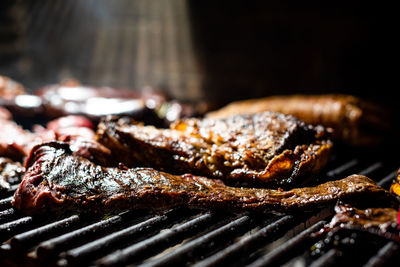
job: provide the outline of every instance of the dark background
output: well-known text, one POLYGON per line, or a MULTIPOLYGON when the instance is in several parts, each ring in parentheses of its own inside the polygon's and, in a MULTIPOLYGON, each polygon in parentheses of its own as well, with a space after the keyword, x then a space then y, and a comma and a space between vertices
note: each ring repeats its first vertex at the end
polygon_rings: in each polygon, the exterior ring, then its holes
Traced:
POLYGON ((167 91, 171 96, 184 100, 194 101, 200 99, 223 103, 238 99, 265 96, 276 94, 307 93, 349 93, 384 102, 395 102, 394 95, 397 89, 394 73, 395 19, 394 8, 383 4, 367 4, 362 1, 338 1, 332 2, 304 1, 300 4, 289 1, 196 1, 174 0, 167 1, 123 0, 30 1, 26 0, 12 1, 7 0, 0 3, 0 73, 11 77, 34 89, 46 84, 73 77, 87 84, 132 88, 137 91, 148 85, 167 91))

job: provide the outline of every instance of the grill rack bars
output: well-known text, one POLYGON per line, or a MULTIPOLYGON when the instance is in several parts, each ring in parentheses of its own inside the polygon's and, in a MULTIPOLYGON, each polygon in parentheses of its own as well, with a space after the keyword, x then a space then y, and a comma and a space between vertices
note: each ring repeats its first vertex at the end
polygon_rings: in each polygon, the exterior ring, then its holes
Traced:
MULTIPOLYGON (((319 241, 309 235, 322 228, 332 213, 332 208, 305 214, 281 214, 273 213, 257 214, 249 213, 237 214, 209 212, 179 208, 156 214, 146 211, 128 211, 102 218, 79 214, 67 214, 60 216, 42 218, 33 216, 26 216, 13 209, 11 205, 12 195, 17 186, 13 184, 11 189, 0 192, 0 238, 3 243, 0 247, 0 264, 29 264, 35 266, 51 265, 58 266, 96 265, 101 266, 123 266, 131 264, 141 264, 145 266, 163 266, 172 264, 202 266, 216 266, 224 264, 231 266, 263 266, 299 262, 306 265, 317 266, 327 266, 332 263, 343 262, 350 256, 339 248, 333 247, 317 257, 308 257, 311 245, 319 241)), ((387 188, 394 177, 397 166, 389 162, 381 161, 372 162, 361 157, 342 159, 336 157, 325 174, 329 179, 341 178, 353 173, 361 173, 374 179, 381 185, 387 188)), ((355 266, 379 266, 399 257, 400 245, 388 240, 381 247, 371 241, 371 251, 374 251, 365 262, 356 262, 355 266)), ((352 249, 357 250, 357 238, 352 249)))

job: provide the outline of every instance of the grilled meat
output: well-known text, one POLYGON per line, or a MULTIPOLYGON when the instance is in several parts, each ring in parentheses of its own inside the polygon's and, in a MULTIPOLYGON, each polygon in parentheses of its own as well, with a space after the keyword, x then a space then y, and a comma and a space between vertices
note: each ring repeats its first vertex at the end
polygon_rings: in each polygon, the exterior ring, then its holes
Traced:
POLYGON ((392 184, 390 188, 390 192, 391 192, 396 195, 400 197, 400 169, 399 169, 396 174, 396 177, 392 184))
POLYGON ((371 103, 349 95, 292 95, 290 96, 276 96, 258 99, 253 99, 235 102, 228 105, 219 110, 207 114, 206 116, 210 118, 221 118, 237 114, 251 114, 266 111, 273 111, 292 115, 308 123, 315 125, 320 124, 324 126, 333 128, 334 131, 333 138, 352 145, 366 145, 375 144, 381 142, 384 136, 384 132, 388 130, 390 126, 388 115, 383 108, 371 103))
POLYGON ((25 213, 30 214, 42 213, 51 210, 63 210, 96 211, 100 212, 139 208, 154 209, 163 209, 178 206, 184 206, 196 208, 240 210, 256 210, 260 211, 273 210, 279 211, 296 210, 310 210, 322 205, 328 204, 338 199, 357 197, 387 197, 387 192, 368 178, 360 175, 353 175, 341 180, 329 182, 313 187, 298 188, 287 191, 270 189, 248 188, 239 188, 226 186, 220 181, 187 174, 178 176, 148 168, 135 168, 129 169, 123 166, 119 168, 108 168, 97 165, 84 158, 74 155, 67 144, 53 142, 36 146, 31 152, 26 164, 27 170, 24 178, 14 196, 13 206, 25 213))
POLYGON ((399 230, 399 211, 392 208, 369 208, 364 210, 358 209, 348 204, 344 204, 340 201, 335 207, 336 213, 329 224, 328 224, 315 235, 319 235, 340 230, 341 229, 354 229, 365 231, 400 241, 399 230))
POLYGON ((20 163, 16 162, 13 161, 7 158, 0 157, 0 192, 3 190, 8 189, 10 188, 10 184, 19 183, 22 179, 23 174, 24 176, 25 169, 20 163))
POLYGON ((188 119, 176 122, 168 129, 158 129, 151 126, 145 126, 134 122, 130 123, 123 119, 110 119, 98 125, 97 140, 114 152, 113 157, 129 167, 140 166, 152 167, 175 173, 191 173, 224 180, 228 182, 243 182, 276 185, 283 185, 291 183, 299 177, 317 172, 326 164, 332 144, 327 139, 325 130, 321 127, 312 127, 290 116, 269 112, 259 114, 234 116, 224 119, 188 119))
POLYGON ((57 140, 54 131, 43 131, 39 133, 35 133, 25 130, 20 126, 11 120, 2 119, 0 122, 0 156, 10 158, 16 161, 22 161, 25 156, 27 156, 30 150, 34 145, 39 144, 45 141, 57 140))

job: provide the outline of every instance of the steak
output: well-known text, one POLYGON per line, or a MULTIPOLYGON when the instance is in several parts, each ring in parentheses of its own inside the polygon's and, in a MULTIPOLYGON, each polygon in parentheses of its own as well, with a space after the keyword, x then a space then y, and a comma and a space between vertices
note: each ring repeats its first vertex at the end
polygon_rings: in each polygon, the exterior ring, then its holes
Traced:
POLYGON ((73 154, 67 143, 52 142, 36 146, 31 152, 26 165, 27 169, 24 178, 14 196, 13 206, 24 213, 31 214, 43 213, 50 210, 57 211, 71 210, 100 212, 142 208, 155 210, 181 206, 193 208, 267 211, 310 210, 333 202, 337 200, 358 197, 371 198, 388 197, 388 193, 367 177, 359 175, 353 175, 341 180, 328 182, 314 187, 297 188, 287 191, 270 189, 229 187, 219 180, 196 176, 190 174, 180 175, 174 175, 148 168, 133 168, 129 169, 122 165, 118 168, 112 167, 107 168, 97 165, 86 159, 73 154))
POLYGON ((229 183, 244 182, 252 184, 286 185, 306 175, 317 173, 327 162, 331 149, 332 144, 327 137, 327 132, 321 127, 310 126, 291 116, 270 112, 251 115, 241 115, 220 119, 188 119, 177 121, 167 129, 160 129, 121 119, 109 119, 99 124, 97 134, 97 140, 113 152, 113 157, 129 167, 142 166, 152 167, 176 174, 189 173, 220 179, 229 183))
POLYGON ((0 192, 4 190, 9 189, 11 184, 17 183, 21 181, 25 171, 25 169, 20 163, 16 162, 13 161, 7 158, 0 157, 0 192))
POLYGON ((377 105, 350 95, 292 95, 290 96, 277 96, 234 102, 216 111, 205 114, 210 118, 221 118, 238 114, 250 114, 267 111, 273 111, 292 115, 308 123, 315 125, 320 124, 326 127, 330 127, 334 129, 333 138, 352 145, 368 145, 380 143, 383 140, 384 132, 390 130, 390 123, 388 119, 388 112, 383 108, 377 105))

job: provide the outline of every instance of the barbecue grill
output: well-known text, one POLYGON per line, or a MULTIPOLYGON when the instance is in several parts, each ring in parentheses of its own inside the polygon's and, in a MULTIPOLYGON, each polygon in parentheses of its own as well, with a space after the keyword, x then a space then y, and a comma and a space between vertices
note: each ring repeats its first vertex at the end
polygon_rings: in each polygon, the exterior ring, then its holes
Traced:
MULTIPOLYGON (((353 263, 357 266, 380 266, 396 262, 399 258, 400 245, 373 233, 344 229, 334 232, 327 237, 312 237, 312 233, 318 232, 332 216, 333 208, 329 207, 309 213, 291 214, 269 213, 215 213, 207 211, 178 208, 159 213, 152 213, 148 211, 128 211, 117 214, 99 216, 88 214, 66 214, 60 217, 44 216, 26 216, 15 211, 10 204, 15 189, 17 185, 13 185, 11 189, 1 194, 0 207, 0 235, 2 243, 0 250, 0 262, 11 265, 25 264, 31 266, 55 265, 60 266, 94 265, 107 266, 130 265, 142 264, 146 266, 168 266, 172 264, 202 266, 217 266, 223 264, 234 266, 259 266, 274 265, 297 266, 324 266, 353 263)), ((344 177, 349 174, 358 173, 374 178, 382 187, 389 188, 398 166, 389 159, 374 161, 364 153, 353 152, 351 157, 338 151, 326 169, 319 182, 344 177)), ((368 155, 376 152, 370 151, 368 155)))
MULTIPOLYGON (((370 54, 367 46, 362 46, 361 52, 353 57, 342 56, 358 51, 359 45, 372 44, 377 50, 389 53, 379 41, 372 42, 377 29, 376 18, 363 17, 359 22, 352 13, 359 5, 351 4, 349 14, 336 9, 341 15, 333 24, 339 21, 349 37, 359 28, 347 28, 348 20, 362 29, 373 23, 373 31, 352 40, 350 47, 341 47, 326 36, 318 42, 327 50, 309 51, 295 33, 288 37, 282 37, 278 32, 288 30, 290 23, 281 18, 286 9, 277 7, 278 15, 269 17, 272 26, 264 32, 266 37, 272 35, 288 46, 273 49, 283 56, 294 48, 288 44, 294 41, 296 48, 290 55, 296 55, 294 68, 286 67, 292 62, 289 58, 274 72, 271 65, 265 65, 263 58, 267 57, 275 63, 282 58, 251 44, 272 41, 248 35, 252 42, 239 42, 224 54, 209 47, 193 47, 188 34, 189 28, 179 31, 173 30, 182 25, 189 26, 189 16, 193 16, 193 24, 198 33, 194 40, 205 41, 206 46, 215 41, 223 48, 224 44, 217 36, 226 32, 225 37, 233 36, 237 31, 245 32, 254 25, 247 21, 242 30, 237 26, 215 28, 208 39, 202 33, 209 30, 209 24, 200 22, 207 6, 178 0, 151 5, 146 1, 121 1, 113 8, 104 1, 2 1, 0 28, 0 74, 8 75, 33 89, 72 76, 90 85, 142 88, 147 83, 165 88, 172 96, 192 100, 217 96, 222 102, 243 97, 264 96, 266 87, 270 94, 309 88, 305 93, 324 92, 342 92, 368 96, 375 95, 377 85, 381 83, 386 72, 378 54, 370 54), (303 54, 312 53, 320 72, 310 66, 304 66, 303 54), (232 56, 240 65, 253 67, 226 70, 232 56), (198 48, 203 56, 202 66, 196 65, 196 59, 193 55, 198 48), (232 89, 233 93, 226 96, 226 90, 221 94, 214 92, 214 87, 232 89), (257 51, 244 57, 236 56, 239 50, 257 51), (112 24, 108 16, 121 16, 120 23, 112 24), (372 69, 366 63, 365 51, 376 68, 372 69), (360 69, 375 74, 362 79, 360 69), (275 74, 264 78, 263 67, 275 74), (336 88, 346 88, 349 83, 353 91, 341 91, 336 88), (135 40, 154 40, 150 45, 135 40), (212 60, 216 54, 220 56, 217 64, 212 60), (342 53, 331 55, 339 48, 342 53), (251 91, 242 90, 248 84, 251 91), (288 75, 294 75, 294 80, 287 79, 288 75), (158 53, 161 60, 157 60, 154 51, 158 53), (190 9, 189 14, 184 13, 186 7, 190 9)), ((158 213, 142 210, 102 215, 70 213, 61 215, 26 216, 11 208, 12 197, 18 185, 14 183, 9 190, 0 192, 0 265, 53 266, 115 266, 122 265, 167 266, 173 265, 216 266, 224 264, 231 266, 326 266, 344 264, 358 266, 371 266, 394 265, 400 258, 400 245, 379 235, 354 229, 342 229, 322 237, 314 236, 332 217, 334 208, 328 207, 307 213, 228 213, 178 208, 158 213)), ((367 175, 388 190, 399 166, 390 156, 390 150, 336 148, 336 154, 315 183, 342 178, 354 173, 367 175)), ((391 87, 385 87, 378 98, 389 101, 391 87)), ((301 22, 302 16, 298 17, 299 28, 314 25, 313 21, 301 22)), ((211 22, 221 22, 225 19, 216 20, 220 13, 216 12, 209 17, 211 22)), ((263 23, 262 14, 258 13, 258 22, 263 23)), ((243 11, 239 5, 230 11, 243 11)), ((335 36, 346 36, 339 29, 335 36)), ((288 10, 299 15, 296 7, 288 10)), ((321 25, 332 27, 329 21, 321 25)), ((318 34, 326 29, 317 28, 318 34)), ((278 41, 272 45, 281 46, 278 41)))

